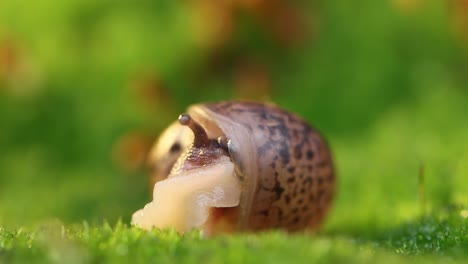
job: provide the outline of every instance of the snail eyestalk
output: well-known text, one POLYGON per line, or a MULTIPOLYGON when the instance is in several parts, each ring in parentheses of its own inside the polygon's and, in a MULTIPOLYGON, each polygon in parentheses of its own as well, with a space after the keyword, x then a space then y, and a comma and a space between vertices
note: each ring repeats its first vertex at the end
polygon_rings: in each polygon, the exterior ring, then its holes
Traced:
POLYGON ((230 139, 229 139, 225 136, 222 136, 218 137, 217 141, 218 143, 221 147, 222 148, 227 152, 229 152, 229 149, 230 139))
POLYGON ((178 120, 181 125, 189 127, 192 131, 194 135, 194 140, 193 145, 196 147, 206 147, 210 145, 210 141, 206 132, 204 128, 198 123, 194 120, 193 120, 189 114, 181 114, 178 119, 178 120))

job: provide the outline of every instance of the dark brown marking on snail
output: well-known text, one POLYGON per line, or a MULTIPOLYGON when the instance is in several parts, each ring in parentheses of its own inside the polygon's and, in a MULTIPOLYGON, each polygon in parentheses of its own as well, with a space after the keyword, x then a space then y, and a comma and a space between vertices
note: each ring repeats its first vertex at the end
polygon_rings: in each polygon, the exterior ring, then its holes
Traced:
POLYGON ((176 142, 177 143, 174 143, 171 147, 169 151, 172 153, 179 152, 181 150, 181 146, 180 143, 176 142))

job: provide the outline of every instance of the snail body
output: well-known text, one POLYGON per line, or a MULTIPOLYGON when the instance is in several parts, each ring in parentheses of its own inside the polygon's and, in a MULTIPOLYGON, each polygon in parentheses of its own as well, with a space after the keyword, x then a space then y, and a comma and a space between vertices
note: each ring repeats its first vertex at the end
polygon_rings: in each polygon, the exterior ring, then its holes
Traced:
POLYGON ((180 233, 197 227, 207 234, 238 231, 257 231, 276 228, 291 231, 307 229, 316 229, 322 222, 332 202, 335 186, 335 172, 330 150, 321 135, 301 118, 274 105, 254 102, 225 101, 216 103, 197 104, 189 107, 187 113, 179 116, 179 122, 172 125, 162 134, 153 151, 152 159, 155 163, 153 201, 143 209, 135 213, 132 220, 133 224, 149 229, 155 227, 175 227, 180 233))

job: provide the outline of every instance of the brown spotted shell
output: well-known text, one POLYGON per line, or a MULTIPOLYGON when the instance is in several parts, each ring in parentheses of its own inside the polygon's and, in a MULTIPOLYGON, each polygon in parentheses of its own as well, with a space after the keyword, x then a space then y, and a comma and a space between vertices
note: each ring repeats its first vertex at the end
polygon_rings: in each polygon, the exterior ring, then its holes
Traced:
MULTIPOLYGON (((320 134, 300 117, 271 104, 235 101, 191 105, 187 112, 206 129, 209 137, 214 139, 223 135, 229 139, 229 154, 241 183, 242 189, 239 206, 235 208, 214 208, 208 221, 211 228, 220 231, 248 230, 253 231, 277 228, 293 231, 318 228, 331 205, 335 188, 335 173, 331 153, 326 143, 320 134)), ((188 148, 192 136, 189 130, 179 126, 179 130, 170 127, 171 132, 162 136, 156 146, 152 159, 156 168, 152 182, 166 178, 168 172, 181 152, 188 148)))

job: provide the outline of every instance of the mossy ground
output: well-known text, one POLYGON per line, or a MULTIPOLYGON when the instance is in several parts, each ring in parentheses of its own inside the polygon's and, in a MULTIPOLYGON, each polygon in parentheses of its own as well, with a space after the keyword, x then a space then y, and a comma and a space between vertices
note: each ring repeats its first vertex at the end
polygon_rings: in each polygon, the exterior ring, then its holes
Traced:
POLYGON ((12 231, 0 229, 0 262, 5 263, 137 263, 308 263, 405 263, 465 263, 468 256, 468 220, 459 215, 459 210, 454 210, 444 219, 430 217, 409 223, 392 230, 370 236, 337 234, 288 234, 280 232, 270 232, 259 234, 239 234, 222 236, 206 239, 197 231, 182 235, 170 230, 162 231, 156 230, 149 232, 129 227, 121 223, 112 227, 107 224, 91 226, 87 224, 66 227, 57 223, 49 223, 31 231, 23 229, 12 231))

